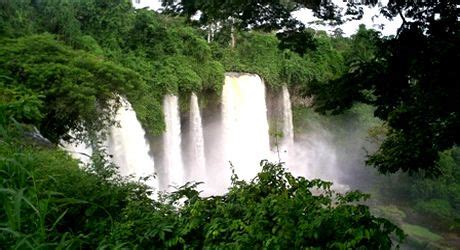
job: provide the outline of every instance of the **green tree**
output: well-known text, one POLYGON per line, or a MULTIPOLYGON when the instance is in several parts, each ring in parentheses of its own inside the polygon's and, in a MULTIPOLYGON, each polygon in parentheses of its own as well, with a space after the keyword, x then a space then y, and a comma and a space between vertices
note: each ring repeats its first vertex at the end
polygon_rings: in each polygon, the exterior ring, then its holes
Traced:
POLYGON ((386 139, 377 152, 368 159, 368 163, 377 167, 381 172, 392 173, 402 170, 410 173, 422 171, 427 175, 437 175, 441 173, 440 166, 436 163, 439 158, 439 152, 450 148, 458 143, 459 138, 460 119, 458 110, 460 97, 460 89, 458 83, 459 73, 452 64, 460 54, 459 38, 460 23, 457 18, 459 9, 451 0, 440 3, 428 2, 407 3, 391 1, 384 10, 386 14, 393 16, 399 15, 405 20, 396 37, 379 40, 375 35, 362 33, 355 37, 356 48, 360 51, 358 58, 353 58, 349 72, 330 87, 319 91, 327 94, 318 98, 324 101, 317 108, 324 110, 340 111, 351 106, 354 101, 363 101, 376 106, 375 116, 387 122, 390 128, 386 139), (439 19, 433 18, 437 12, 439 19))
POLYGON ((135 72, 86 52, 73 50, 59 42, 51 35, 35 35, 16 39, 0 39, 0 75, 5 76, 1 79, 3 88, 12 89, 24 88, 28 92, 37 93, 41 104, 33 107, 40 110, 40 116, 34 115, 33 121, 26 116, 17 114, 12 117, 21 122, 33 122, 43 132, 46 137, 55 142, 62 138, 68 132, 73 129, 77 134, 87 130, 98 131, 106 127, 113 122, 113 114, 118 106, 119 95, 126 95, 143 89, 145 84, 135 72))
POLYGON ((0 3, 0 35, 3 36, 14 36, 14 37, 34 32, 36 27, 34 23, 30 21, 33 16, 33 6, 31 6, 31 0, 2 0, 0 3))

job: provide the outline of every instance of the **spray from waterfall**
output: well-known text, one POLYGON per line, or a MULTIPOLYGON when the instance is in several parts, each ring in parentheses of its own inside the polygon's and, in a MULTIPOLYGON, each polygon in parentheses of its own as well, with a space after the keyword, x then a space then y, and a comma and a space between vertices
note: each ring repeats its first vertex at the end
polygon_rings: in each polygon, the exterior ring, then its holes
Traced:
MULTIPOLYGON (((110 128, 108 139, 108 148, 109 152, 112 156, 113 162, 119 166, 120 174, 124 176, 132 175, 137 178, 141 177, 152 176, 154 173, 154 162, 153 157, 149 155, 150 148, 149 144, 145 137, 145 132, 137 118, 136 114, 131 105, 126 99, 122 98, 122 104, 118 111, 117 111, 115 119, 119 124, 110 128)), ((156 187, 156 181, 152 178, 146 183, 153 187, 156 187)))
POLYGON ((224 160, 232 162, 238 176, 247 180, 253 178, 260 170, 259 163, 261 159, 266 159, 270 156, 269 130, 265 97, 265 86, 261 78, 256 75, 230 73, 226 74, 222 97, 222 122, 223 130, 224 160))
POLYGON ((190 137, 189 141, 188 150, 189 158, 190 162, 187 162, 188 173, 187 180, 190 181, 202 181, 206 182, 206 165, 204 142, 202 120, 197 96, 192 92, 190 103, 190 125, 189 127, 190 131, 189 135, 190 137))
POLYGON ((163 159, 163 166, 162 166, 164 175, 162 176, 163 180, 161 182, 162 187, 161 188, 165 190, 169 188, 168 186, 171 185, 175 186, 184 184, 185 176, 182 158, 181 141, 181 127, 178 101, 178 97, 173 95, 165 95, 163 105, 166 129, 166 130, 163 136, 163 148, 164 152, 163 159))

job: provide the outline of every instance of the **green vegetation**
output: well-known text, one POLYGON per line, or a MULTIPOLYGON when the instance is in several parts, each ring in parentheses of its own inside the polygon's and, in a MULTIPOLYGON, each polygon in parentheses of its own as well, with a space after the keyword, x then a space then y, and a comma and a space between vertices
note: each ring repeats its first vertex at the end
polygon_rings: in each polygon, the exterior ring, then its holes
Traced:
POLYGON ((443 171, 438 163, 440 153, 457 145, 460 137, 458 133, 460 121, 458 113, 460 94, 458 83, 459 72, 452 64, 460 54, 458 33, 460 29, 458 14, 459 8, 452 0, 441 3, 427 2, 390 2, 386 10, 393 14, 407 17, 396 38, 379 39, 373 32, 358 32, 355 37, 360 56, 352 60, 348 71, 334 82, 313 92, 320 101, 320 110, 337 113, 351 107, 356 100, 376 106, 375 116, 385 121, 389 129, 384 140, 377 151, 368 158, 367 164, 374 166, 383 173, 395 173, 401 170, 411 174, 422 173, 428 176, 440 175, 443 171), (421 12, 441 15, 440 21, 424 15, 416 14, 421 12), (362 41, 368 46, 362 46, 362 41))
POLYGON ((402 226, 405 231, 410 235, 417 237, 429 239, 431 241, 437 241, 442 239, 442 237, 431 232, 425 228, 420 227, 415 225, 406 224, 402 226))
POLYGON ((145 84, 137 73, 89 53, 75 50, 59 42, 51 35, 34 35, 16 39, 4 39, 0 41, 0 86, 5 90, 4 101, 8 106, 17 100, 18 90, 27 93, 25 98, 31 102, 18 113, 11 113, 12 109, 8 108, 9 115, 22 122, 26 122, 37 126, 44 134, 48 138, 55 142, 70 130, 83 131, 84 127, 88 130, 97 131, 101 130, 110 118, 117 106, 118 95, 127 95, 143 90, 145 84))
POLYGON ((429 225, 440 230, 447 231, 453 230, 457 232, 460 227, 460 209, 459 205, 460 197, 460 178, 459 174, 460 168, 460 149, 456 147, 453 149, 441 153, 439 163, 443 173, 440 177, 428 179, 420 175, 408 176, 403 174, 386 178, 383 180, 388 186, 378 184, 380 188, 377 194, 385 203, 393 203, 400 204, 402 208, 409 212, 415 211, 425 225, 429 225))
MULTIPOLYGON (((412 224, 427 228, 444 237, 451 234, 457 234, 460 227, 459 187, 460 179, 459 147, 455 147, 440 154, 439 166, 443 174, 436 178, 426 178, 422 173, 410 175, 406 173, 400 173, 386 176, 378 174, 374 169, 364 167, 362 158, 365 152, 363 147, 372 152, 384 138, 386 127, 382 122, 371 115, 375 109, 371 106, 359 104, 339 115, 320 115, 309 108, 298 105, 293 109, 294 121, 297 136, 308 135, 312 131, 319 133, 324 133, 328 135, 325 140, 334 145, 335 153, 341 169, 342 173, 340 183, 348 185, 353 188, 369 192, 373 198, 368 204, 372 207, 373 213, 388 219, 400 226, 404 224, 412 224), (362 154, 357 161, 350 156, 362 154), (365 131, 369 130, 370 134, 365 131)), ((424 244, 432 241, 428 238, 423 240, 424 244)), ((411 236, 408 240, 415 244, 411 236)))
MULTIPOLYGON (((341 36, 331 37, 325 33, 307 29, 298 37, 289 37, 296 34, 276 34, 238 30, 234 32, 236 43, 234 48, 228 46, 230 31, 224 27, 215 31, 215 39, 209 44, 202 37, 202 31, 187 25, 187 19, 162 15, 145 9, 135 10, 129 0, 120 0, 104 3, 93 0, 49 0, 37 2, 29 0, 3 1, 0 23, 3 28, 1 32, 2 58, 0 62, 2 88, 9 88, 18 84, 38 93, 38 98, 46 108, 56 102, 56 110, 42 110, 41 119, 33 122, 45 135, 54 141, 73 139, 66 135, 71 130, 78 140, 112 124, 111 115, 117 106, 119 95, 126 97, 132 104, 144 128, 154 135, 160 134, 164 129, 161 104, 164 94, 171 93, 186 96, 192 92, 220 93, 223 82, 224 72, 241 72, 258 73, 272 88, 287 84, 298 94, 306 95, 313 86, 324 85, 346 73, 345 58, 361 49, 350 50, 352 41, 341 36), (76 103, 75 107, 69 107, 68 103, 76 103), (95 78, 101 82, 95 86, 95 78), (80 100, 74 100, 79 96, 85 97, 80 100), (299 53, 299 44, 304 45, 299 53), (300 38, 308 40, 302 42, 300 38)), ((23 117, 14 117, 20 122, 23 117)))
POLYGON ((403 224, 404 219, 406 219, 407 215, 396 206, 394 205, 390 205, 388 206, 378 206, 375 208, 373 209, 375 210, 374 213, 385 218, 391 219, 391 220, 396 222, 398 224, 403 224))
POLYGON ((425 247, 432 246, 430 247, 435 247, 438 245, 434 242, 440 242, 443 238, 443 237, 432 232, 428 229, 416 225, 406 224, 402 224, 402 229, 407 233, 410 238, 410 240, 414 241, 414 243, 421 247, 425 247))
MULTIPOLYGON (((99 131, 111 123, 111 116, 118 103, 119 94, 126 97, 133 105, 144 127, 152 134, 160 134, 164 128, 163 117, 160 104, 164 94, 169 93, 179 94, 208 90, 219 91, 223 82, 224 67, 217 61, 213 60, 210 47, 194 28, 188 27, 179 19, 162 16, 147 10, 134 10, 129 0, 112 1, 108 3, 91 0, 72 1, 64 0, 39 2, 22 0, 20 1, 3 1, 0 23, 2 30, 1 86, 6 89, 19 84, 34 91, 47 109, 55 104, 56 110, 48 110, 36 124, 43 133, 52 140, 67 139, 66 135, 70 130, 77 134, 99 131), (68 103, 78 104, 73 106, 68 103)), ((21 117, 15 117, 19 122, 21 117)))
MULTIPOLYGON (((350 127, 356 127, 361 126, 364 128, 371 128, 375 126, 381 125, 381 121, 373 117, 372 114, 375 108, 369 105, 363 104, 356 104, 350 109, 339 115, 322 115, 316 112, 311 108, 300 105, 293 106, 293 116, 295 127, 297 127, 299 134, 303 131, 308 131, 311 125, 318 123, 326 129, 333 131, 338 135, 346 136, 350 127)), ((364 135, 368 135, 366 129, 356 129, 364 135)))
POLYGON ((386 220, 372 216, 367 206, 355 204, 368 197, 358 192, 350 192, 344 195, 333 192, 329 183, 318 180, 309 181, 301 177, 295 178, 285 171, 283 166, 263 162, 261 172, 250 182, 241 181, 234 174, 231 187, 226 195, 202 198, 196 190, 196 184, 188 184, 171 194, 166 194, 152 201, 152 191, 141 183, 129 182, 116 174, 116 167, 106 162, 101 154, 94 154, 92 163, 83 169, 63 151, 53 147, 46 148, 24 142, 28 136, 26 128, 18 124, 10 123, 0 125, 0 175, 1 179, 0 198, 0 245, 7 248, 28 248, 35 249, 58 248, 157 248, 166 249, 189 248, 195 249, 208 248, 219 248, 252 247, 269 249, 286 247, 295 248, 317 247, 336 248, 374 247, 387 249, 393 244, 390 238, 393 233, 402 238, 402 231, 386 220))
POLYGON ((198 196, 195 184, 188 184, 174 193, 152 198, 152 190, 140 183, 130 182, 116 174, 116 167, 108 163, 104 152, 96 152, 90 165, 83 169, 54 145, 61 140, 90 140, 114 122, 113 115, 123 96, 131 102, 144 128, 153 136, 165 130, 160 101, 166 93, 189 96, 190 92, 220 94, 225 71, 257 73, 274 89, 286 83, 295 97, 314 96, 313 108, 321 114, 344 114, 326 118, 308 109, 295 107, 296 128, 308 128, 308 122, 315 121, 336 132, 335 143, 344 148, 362 125, 379 126, 371 131, 377 140, 383 140, 382 146, 367 162, 385 173, 408 172, 413 176, 399 175, 389 178, 373 192, 381 199, 399 205, 382 209, 381 214, 395 219, 411 236, 436 241, 439 236, 409 223, 414 213, 427 219, 426 224, 438 221, 434 227, 448 225, 449 230, 458 230, 460 223, 460 161, 458 145, 458 71, 453 63, 458 57, 458 12, 452 0, 442 4, 423 1, 400 2, 391 1, 384 11, 387 16, 408 16, 397 37, 381 38, 380 33, 362 28, 350 38, 307 29, 291 18, 290 11, 305 7, 313 8, 315 15, 340 21, 332 6, 322 6, 322 1, 163 1, 168 15, 133 8, 130 0, 1 0, 0 8, 0 245, 9 248, 268 248, 390 248, 392 233, 401 236, 401 231, 388 221, 372 216, 368 208, 360 203, 366 196, 357 192, 342 195, 330 191, 330 183, 293 177, 280 166, 265 162, 257 178, 247 183, 234 178, 229 192, 222 196, 203 198, 198 196), (35 127, 53 143, 38 141, 32 137, 35 127), (189 20, 198 10, 203 14, 197 23, 189 20), (372 113, 384 121, 384 125, 368 114, 372 113), (442 17, 438 20, 431 18, 435 12, 442 17), (204 28, 211 39, 205 41, 204 28), (373 105, 356 105, 356 101, 373 105), (424 176, 440 176, 434 180, 424 176))
MULTIPOLYGON (((33 122, 45 135, 54 141, 73 139, 66 135, 70 130, 80 139, 113 123, 111 115, 117 106, 120 95, 126 97, 132 104, 143 126, 153 135, 161 133, 164 127, 161 105, 163 95, 167 93, 186 95, 193 91, 220 94, 225 71, 232 71, 256 73, 262 76, 269 85, 276 87, 285 83, 304 91, 312 80, 324 82, 340 75, 343 58, 330 46, 335 42, 324 33, 313 39, 314 30, 305 32, 305 37, 311 37, 302 56, 287 49, 279 50, 279 46, 294 49, 291 45, 282 45, 276 35, 251 31, 238 31, 236 48, 230 48, 226 37, 230 33, 225 29, 217 32, 215 41, 209 44, 201 37, 201 31, 187 25, 186 20, 158 14, 148 10, 134 10, 129 0, 120 0, 104 3, 93 0, 73 0, 41 1, 21 0, 17 1, 3 1, 0 21, 2 53, 0 79, 5 93, 18 84, 22 89, 31 90, 38 94, 37 99, 42 102, 42 107, 35 107, 42 113, 33 122), (55 104, 55 110, 42 110, 55 104), (73 107, 69 103, 78 104, 73 107)), ((18 121, 31 122, 18 116, 14 116, 18 121)))

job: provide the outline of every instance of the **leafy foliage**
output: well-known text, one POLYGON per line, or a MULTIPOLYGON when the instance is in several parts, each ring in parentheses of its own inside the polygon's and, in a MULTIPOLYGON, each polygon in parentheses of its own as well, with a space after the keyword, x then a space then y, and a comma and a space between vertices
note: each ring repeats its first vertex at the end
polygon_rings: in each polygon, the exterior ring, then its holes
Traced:
MULTIPOLYGON (((103 59, 81 51, 76 51, 58 42, 50 35, 38 35, 15 39, 1 39, 0 60, 1 69, 0 74, 5 75, 1 80, 4 89, 24 89, 26 93, 37 93, 26 99, 30 101, 28 105, 23 107, 23 113, 29 111, 34 114, 25 114, 17 113, 11 115, 20 122, 33 122, 47 137, 55 142, 70 130, 82 131, 84 126, 87 130, 98 131, 111 121, 111 115, 117 104, 110 101, 118 99, 116 95, 133 92, 137 89, 142 88, 144 84, 137 73, 103 59), (32 102, 31 98, 36 98, 32 102)), ((14 101, 12 96, 6 104, 12 106, 14 101)))
POLYGON ((425 179, 418 176, 409 179, 407 184, 402 186, 403 192, 409 192, 411 202, 415 205, 415 209, 431 218, 435 219, 439 222, 448 225, 451 229, 460 228, 460 186, 459 179, 460 181, 459 171, 460 167, 459 148, 457 147, 442 153, 441 152, 439 164, 443 174, 440 177, 431 179, 425 179))
POLYGON ((0 88, 2 91, 0 94, 0 113, 6 118, 14 118, 18 120, 30 123, 37 123, 44 117, 40 110, 42 107, 43 103, 38 95, 32 91, 19 87, 11 86, 7 87, 2 84, 0 88))
POLYGON ((301 177, 295 178, 284 170, 283 166, 262 161, 262 170, 255 179, 248 183, 241 181, 234 174, 232 182, 233 184, 226 196, 201 199, 195 195, 186 197, 190 200, 190 205, 185 207, 183 211, 185 221, 185 225, 190 225, 188 230, 193 231, 203 228, 204 247, 211 246, 219 248, 232 248, 236 247, 249 248, 304 248, 315 247, 338 248, 354 248, 362 246, 387 248, 393 244, 389 236, 393 231, 402 237, 401 231, 387 221, 373 217, 366 206, 350 204, 368 197, 358 192, 352 192, 342 195, 330 190, 331 183, 315 180, 309 181, 301 177))
POLYGON ((226 71, 235 72, 243 72, 256 73, 262 77, 270 87, 278 87, 287 84, 299 95, 304 95, 314 83, 323 84, 343 74, 344 60, 342 55, 343 51, 333 48, 336 43, 335 39, 330 37, 325 34, 319 34, 314 40, 314 50, 310 50, 303 56, 289 50, 279 50, 280 42, 275 35, 252 31, 241 33, 238 37, 238 42, 235 48, 222 48, 217 44, 213 44, 213 48, 214 58, 222 63, 226 71))
POLYGON ((389 16, 400 15, 403 19, 403 25, 398 32, 397 38, 379 39, 378 34, 361 30, 354 38, 356 45, 353 49, 355 55, 361 55, 351 59, 348 72, 328 86, 314 86, 312 93, 319 97, 319 110, 339 112, 350 107, 354 101, 362 101, 377 106, 375 116, 387 122, 390 128, 386 139, 375 154, 369 157, 368 164, 375 166, 383 173, 394 173, 400 170, 411 173, 422 172, 429 176, 441 174, 440 166, 436 163, 439 158, 439 153, 457 144, 460 138, 458 134, 460 122, 458 112, 460 96, 458 84, 459 75, 452 63, 459 55, 460 51, 458 47, 460 23, 458 19, 459 9, 454 1, 432 2, 408 2, 392 1, 382 10, 389 16), (432 18, 434 14, 439 15, 439 19, 432 18), (414 19, 409 22, 405 17, 414 19))
POLYGON ((25 136, 24 128, 1 124, 0 129, 0 173, 1 177, 0 188, 0 244, 4 247, 27 248, 54 248, 65 247, 76 248, 101 244, 117 213, 136 192, 142 192, 146 187, 127 183, 123 184, 120 178, 110 175, 111 178, 104 178, 102 167, 110 171, 111 166, 95 159, 94 166, 86 171, 79 168, 77 162, 71 159, 66 152, 52 148, 39 148, 25 144, 21 136, 25 136))
MULTIPOLYGON (((61 105, 47 117, 42 118, 48 122, 38 127, 44 134, 55 141, 71 130, 78 133, 87 130, 99 130, 109 124, 111 112, 107 108, 107 99, 112 98, 117 105, 117 94, 128 98, 136 111, 138 118, 151 134, 159 134, 165 129, 161 109, 161 101, 165 93, 177 94, 211 90, 219 91, 223 83, 224 70, 221 64, 212 59, 210 47, 196 30, 186 26, 182 20, 175 18, 162 17, 152 11, 134 9, 129 0, 119 0, 108 3, 92 0, 71 1, 67 0, 56 0, 34 1, 23 0, 19 1, 2 1, 3 7, 0 20, 4 29, 0 35, 11 38, 19 37, 22 48, 14 48, 15 40, 1 39, 5 55, 3 63, 12 63, 2 74, 11 80, 7 85, 30 84, 23 82, 36 79, 22 79, 13 71, 21 69, 22 65, 14 65, 12 57, 24 53, 28 60, 32 60, 36 71, 29 73, 38 75, 38 71, 48 72, 49 76, 42 75, 40 80, 34 88, 27 87, 35 91, 49 91, 52 83, 55 101, 61 105), (50 67, 57 61, 68 86, 61 86, 60 78, 55 80, 58 69, 50 67), (76 96, 72 99, 66 95, 76 94, 79 90, 81 94, 82 99, 76 101, 74 106, 67 103, 74 103, 76 96), (88 83, 84 87, 70 92, 69 87, 81 86, 82 82, 88 83), (52 46, 48 40, 48 45, 41 44, 45 39, 54 40, 52 46), (55 36, 43 35, 32 35, 50 32, 55 36), (60 54, 47 59, 48 54, 60 54), (80 75, 77 70, 89 71, 80 75), (94 84, 100 76, 100 84, 94 84), (88 110, 87 114, 81 112, 84 108, 88 110), (61 118, 57 118, 61 114, 69 118, 61 118), (41 53, 42 59, 36 59, 41 53), (37 45, 32 40, 39 40, 37 45), (37 90, 39 84, 43 85, 37 90), (52 51, 54 45, 56 51, 52 51), (49 81, 48 85, 43 84, 49 81)), ((42 93, 38 93, 49 101, 51 97, 42 93)), ((46 101, 44 108, 52 104, 46 101)))
POLYGON ((33 15, 33 8, 30 0, 6 0, 0 2, 0 36, 11 36, 16 37, 25 34, 30 34, 35 28, 35 24, 29 20, 31 20, 33 15))
POLYGON ((249 1, 232 1, 214 0, 210 1, 194 0, 177 1, 163 0, 162 3, 166 13, 176 13, 190 18, 200 12, 201 14, 199 22, 204 23, 233 20, 234 24, 238 26, 241 30, 250 26, 255 29, 267 31, 279 29, 288 25, 292 26, 298 23, 290 18, 290 12, 296 10, 299 6, 290 1, 269 0, 249 1))
POLYGON ((96 154, 91 165, 83 169, 63 151, 53 148, 42 148, 24 143, 20 138, 22 126, 17 127, 2 123, 0 127, 0 200, 0 244, 7 248, 159 248, 166 249, 189 248, 233 248, 237 247, 276 248, 287 246, 294 248, 317 247, 333 248, 366 247, 389 248, 393 244, 390 235, 403 236, 402 231, 388 221, 371 215, 367 206, 355 204, 368 196, 357 192, 352 192, 342 195, 330 190, 331 183, 294 177, 285 171, 282 165, 262 162, 262 170, 252 182, 241 181, 234 174, 229 192, 222 196, 200 197, 195 184, 190 183, 170 194, 161 195, 156 199, 152 199, 152 190, 140 183, 130 182, 116 175, 116 167, 106 162, 104 155, 96 154))
MULTIPOLYGON (((324 34, 313 36, 314 31, 310 30, 304 32, 299 36, 294 32, 273 35, 256 32, 241 32, 237 38, 237 48, 229 48, 225 38, 208 45, 199 31, 188 26, 183 19, 161 15, 149 10, 134 10, 129 0, 118 0, 107 3, 91 0, 70 1, 66 0, 48 0, 37 2, 24 0, 16 3, 9 1, 4 2, 7 11, 3 12, 3 19, 6 26, 20 15, 25 26, 20 26, 13 32, 4 32, 3 37, 29 36, 35 33, 48 32, 53 34, 57 44, 65 43, 68 49, 80 54, 84 50, 85 54, 79 58, 99 58, 118 67, 112 72, 121 71, 137 73, 136 80, 140 84, 126 83, 129 90, 118 91, 117 87, 113 90, 128 98, 136 111, 138 118, 150 134, 161 134, 164 128, 163 116, 161 110, 161 101, 165 93, 187 95, 191 92, 220 92, 225 71, 235 71, 257 73, 270 85, 275 87, 288 84, 303 93, 315 82, 324 82, 337 77, 343 60, 331 46, 336 43, 324 34), (47 16, 54 16, 51 20, 47 16), (308 37, 308 41, 301 40, 308 37)), ((59 120, 48 120, 45 135, 51 137, 55 141, 70 130, 83 131, 83 124, 77 124, 76 120, 83 122, 83 118, 93 122, 95 102, 105 103, 107 100, 83 101, 79 108, 91 103, 87 117, 79 117, 74 110, 68 125, 61 119, 54 129, 53 124, 59 120)), ((109 121, 110 116, 106 113, 87 128, 96 130, 104 127, 100 120, 109 121)), ((246 20, 251 6, 261 6, 251 2, 241 6, 241 10, 246 9, 239 20, 246 20)), ((71 60, 60 60, 62 66, 74 67, 71 60)), ((298 8, 287 3, 280 3, 280 8, 298 8)), ((225 37, 225 23, 222 31, 216 35, 225 37)), ((104 105, 99 108, 98 112, 104 112, 104 105)), ((47 63, 39 67, 48 68, 47 63)), ((38 128, 45 130, 45 125, 38 128)), ((253 11, 264 11, 260 8, 253 11)), ((87 99, 92 95, 84 95, 87 99)), ((261 29, 266 31, 269 26, 261 29)), ((266 22, 271 22, 267 16, 266 22)))

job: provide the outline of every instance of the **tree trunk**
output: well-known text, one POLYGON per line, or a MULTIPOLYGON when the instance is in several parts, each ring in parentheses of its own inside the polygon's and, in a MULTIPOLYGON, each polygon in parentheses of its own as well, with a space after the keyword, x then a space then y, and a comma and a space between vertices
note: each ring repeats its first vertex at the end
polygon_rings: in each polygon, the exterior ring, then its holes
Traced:
POLYGON ((234 24, 234 20, 232 17, 231 22, 231 45, 230 43, 231 48, 235 48, 236 43, 235 32, 234 24))

